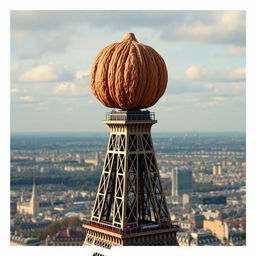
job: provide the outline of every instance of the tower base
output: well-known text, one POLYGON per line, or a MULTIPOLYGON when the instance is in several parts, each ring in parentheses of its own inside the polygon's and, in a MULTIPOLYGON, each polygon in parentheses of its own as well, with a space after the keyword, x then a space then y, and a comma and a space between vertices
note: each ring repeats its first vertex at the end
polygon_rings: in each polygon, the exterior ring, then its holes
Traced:
POLYGON ((134 228, 128 229, 124 231, 110 227, 107 225, 96 223, 97 222, 87 221, 89 222, 83 225, 86 231, 86 238, 83 245, 86 246, 94 245, 109 249, 113 246, 178 246, 178 243, 176 239, 176 234, 179 229, 177 226, 169 225, 154 227, 152 224, 152 228, 148 229, 138 228, 134 228))

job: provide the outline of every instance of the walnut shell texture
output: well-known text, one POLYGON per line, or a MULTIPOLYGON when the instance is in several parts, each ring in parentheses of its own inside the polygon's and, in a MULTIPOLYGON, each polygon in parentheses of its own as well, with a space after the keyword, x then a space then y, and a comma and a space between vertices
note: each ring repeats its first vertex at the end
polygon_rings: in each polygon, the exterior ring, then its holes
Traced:
POLYGON ((167 69, 164 61, 160 55, 152 48, 137 41, 133 33, 127 33, 121 43, 114 43, 101 50, 97 56, 92 66, 90 74, 90 83, 93 93, 102 104, 111 108, 119 108, 124 110, 139 109, 147 108, 154 105, 160 98, 163 94, 167 86, 168 76, 167 69))

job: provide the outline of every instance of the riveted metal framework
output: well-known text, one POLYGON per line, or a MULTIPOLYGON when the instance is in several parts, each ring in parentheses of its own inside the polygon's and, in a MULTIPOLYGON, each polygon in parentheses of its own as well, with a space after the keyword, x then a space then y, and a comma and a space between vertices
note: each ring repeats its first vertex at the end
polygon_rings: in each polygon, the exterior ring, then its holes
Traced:
MULTIPOLYGON (((105 160, 101 177, 91 218, 91 223, 96 224, 103 224, 109 229, 116 230, 120 233, 141 228, 146 228, 155 225, 158 229, 164 225, 171 226, 169 215, 165 198, 162 187, 151 136, 151 126, 157 122, 154 118, 154 114, 147 111, 141 111, 113 111, 107 115, 105 122, 110 128, 110 135, 105 160)), ((89 233, 86 239, 86 244, 92 244, 93 238, 89 233)))

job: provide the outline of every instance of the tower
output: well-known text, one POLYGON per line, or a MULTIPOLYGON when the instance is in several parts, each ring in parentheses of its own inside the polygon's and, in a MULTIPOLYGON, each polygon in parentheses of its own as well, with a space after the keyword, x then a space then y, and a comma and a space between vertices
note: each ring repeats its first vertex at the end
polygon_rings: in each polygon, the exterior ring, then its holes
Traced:
POLYGON ((90 219, 86 220, 83 226, 86 232, 84 245, 97 245, 108 249, 113 245, 178 245, 176 238, 176 232, 180 229, 172 224, 170 218, 157 164, 151 134, 151 126, 157 122, 154 113, 144 109, 154 105, 163 94, 167 85, 167 71, 164 61, 156 51, 149 47, 138 42, 133 33, 127 33, 122 42, 109 45, 100 52, 93 63, 90 74, 90 83, 95 97, 107 107, 121 109, 108 112, 104 123, 108 125, 110 132, 106 155, 96 196, 90 219))
POLYGON ((37 193, 35 180, 35 178, 33 182, 32 193, 30 201, 30 207, 31 215, 35 217, 38 213, 39 208, 39 204, 37 198, 37 193))
POLYGON ((178 167, 172 169, 172 195, 173 197, 178 196, 177 185, 177 178, 178 180, 177 176, 177 172, 178 172, 177 168, 178 167))
POLYGON ((192 171, 190 170, 178 170, 177 166, 176 168, 173 168, 172 173, 172 196, 181 196, 186 193, 191 193, 192 191, 192 171))
POLYGON ((24 201, 24 191, 21 191, 20 198, 20 203, 23 203, 24 201))
POLYGON ((84 245, 100 245, 104 247, 111 247, 111 245, 177 245, 176 240, 176 233, 178 229, 171 224, 166 202, 162 187, 150 131, 152 125, 157 122, 154 117, 154 113, 139 110, 137 111, 113 111, 107 114, 107 118, 104 122, 109 126, 110 132, 109 140, 104 165, 90 221, 88 221, 83 225, 87 233, 84 245))
POLYGON ((217 168, 218 168, 218 175, 222 175, 222 168, 220 164, 219 164, 217 168))
POLYGON ((218 172, 217 167, 218 166, 214 165, 212 171, 213 176, 214 175, 218 175, 218 172))

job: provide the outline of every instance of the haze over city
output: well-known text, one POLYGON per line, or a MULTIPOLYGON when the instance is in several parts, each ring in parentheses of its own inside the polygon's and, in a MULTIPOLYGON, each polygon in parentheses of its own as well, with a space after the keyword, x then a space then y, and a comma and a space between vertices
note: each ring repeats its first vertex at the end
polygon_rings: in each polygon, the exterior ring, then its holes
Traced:
POLYGON ((120 42, 125 32, 135 32, 138 41, 153 47, 164 57, 168 70, 169 80, 167 90, 156 106, 149 109, 156 112, 156 117, 159 122, 153 131, 245 131, 245 11, 240 11, 11 11, 11 132, 57 132, 106 131, 106 127, 102 123, 106 112, 111 111, 96 100, 91 91, 88 77, 92 62, 100 49, 114 42, 120 42))

